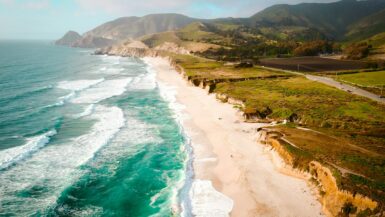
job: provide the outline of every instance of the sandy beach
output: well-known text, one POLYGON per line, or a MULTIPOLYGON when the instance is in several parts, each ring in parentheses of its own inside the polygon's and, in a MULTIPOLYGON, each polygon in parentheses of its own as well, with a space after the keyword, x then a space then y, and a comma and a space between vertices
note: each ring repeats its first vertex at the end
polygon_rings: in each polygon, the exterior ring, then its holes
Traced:
POLYGON ((159 84, 175 90, 176 94, 176 101, 184 107, 182 112, 184 117, 183 124, 187 135, 192 139, 193 157, 194 179, 190 192, 193 214, 197 216, 232 216, 237 217, 260 216, 308 217, 323 216, 321 204, 317 200, 305 180, 279 172, 280 159, 265 145, 258 143, 258 134, 257 129, 263 124, 256 124, 244 123, 240 113, 232 105, 219 102, 214 95, 208 95, 205 90, 191 86, 171 67, 167 60, 159 58, 143 58, 156 72, 159 84))

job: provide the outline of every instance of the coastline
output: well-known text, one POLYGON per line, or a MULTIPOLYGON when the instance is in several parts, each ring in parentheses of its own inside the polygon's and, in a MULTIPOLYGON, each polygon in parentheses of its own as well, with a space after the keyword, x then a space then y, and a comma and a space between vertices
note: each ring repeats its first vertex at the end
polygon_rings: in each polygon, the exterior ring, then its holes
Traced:
POLYGON ((267 124, 243 123, 241 114, 229 104, 219 102, 214 95, 208 95, 205 90, 188 85, 181 75, 177 73, 166 59, 160 58, 145 57, 144 60, 156 73, 157 80, 160 84, 175 90, 176 102, 184 107, 181 112, 183 113, 182 126, 190 138, 193 151, 193 160, 194 178, 189 193, 191 201, 193 214, 199 216, 248 216, 322 216, 322 206, 304 180, 294 176, 289 176, 277 168, 277 160, 271 150, 264 145, 259 143, 258 139, 260 135, 257 129, 267 124))

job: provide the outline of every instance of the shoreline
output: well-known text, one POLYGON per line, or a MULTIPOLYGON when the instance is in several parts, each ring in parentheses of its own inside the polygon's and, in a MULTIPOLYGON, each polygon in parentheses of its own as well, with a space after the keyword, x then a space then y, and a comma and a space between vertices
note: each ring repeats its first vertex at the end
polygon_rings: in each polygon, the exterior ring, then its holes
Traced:
POLYGON ((219 102, 214 95, 208 95, 205 90, 188 85, 182 77, 170 64, 165 58, 146 57, 142 59, 156 72, 156 78, 161 84, 174 89, 177 103, 184 106, 182 113, 185 117, 181 123, 191 141, 193 152, 192 164, 194 172, 194 177, 189 193, 192 205, 192 213, 197 216, 300 216, 324 216, 321 205, 305 180, 280 172, 272 157, 272 152, 264 145, 258 142, 258 128, 265 126, 267 124, 244 123, 240 114, 232 105, 219 102))

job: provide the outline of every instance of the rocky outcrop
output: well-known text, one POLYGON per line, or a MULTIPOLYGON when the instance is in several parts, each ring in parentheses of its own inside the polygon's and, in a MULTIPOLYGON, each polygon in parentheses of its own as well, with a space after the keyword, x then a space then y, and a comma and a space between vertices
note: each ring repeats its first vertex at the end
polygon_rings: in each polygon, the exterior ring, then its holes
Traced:
POLYGON ((91 48, 100 48, 113 45, 117 41, 109 39, 100 37, 90 36, 83 37, 78 33, 73 31, 69 31, 60 39, 55 42, 56 45, 68 46, 70 47, 91 48))
POLYGON ((173 43, 166 42, 161 45, 154 48, 150 49, 147 45, 140 41, 130 41, 130 40, 126 42, 125 43, 102 48, 95 51, 95 54, 100 55, 106 54, 107 55, 113 55, 126 57, 130 56, 131 57, 138 57, 140 58, 148 56, 159 56, 163 51, 167 52, 171 52, 181 54, 189 54, 189 51, 173 43))
POLYGON ((169 42, 165 42, 160 45, 154 48, 154 50, 166 51, 175 53, 180 54, 190 54, 190 51, 183 47, 179 46, 175 43, 169 42))
POLYGON ((223 94, 217 93, 216 96, 217 99, 224 103, 228 103, 235 106, 239 108, 242 108, 242 110, 245 106, 243 101, 230 97, 225 94, 223 94))
POLYGON ((75 43, 82 39, 82 36, 78 33, 74 31, 68 31, 62 38, 56 41, 55 42, 56 45, 66 46, 73 47, 75 43))
POLYGON ((158 52, 154 50, 145 48, 141 48, 125 46, 109 46, 111 47, 102 48, 95 51, 96 56, 97 55, 109 55, 127 57, 139 57, 139 58, 151 56, 153 57, 158 56, 158 52))

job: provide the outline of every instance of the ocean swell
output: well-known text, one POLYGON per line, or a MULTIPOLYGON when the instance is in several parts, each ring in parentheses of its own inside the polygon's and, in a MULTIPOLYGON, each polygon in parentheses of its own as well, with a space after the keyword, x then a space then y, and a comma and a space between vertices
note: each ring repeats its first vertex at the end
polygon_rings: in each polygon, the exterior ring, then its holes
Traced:
POLYGON ((93 158, 95 154, 111 140, 120 129, 124 126, 125 120, 122 110, 117 107, 96 106, 93 114, 87 117, 92 120, 98 120, 93 126, 89 133, 79 136, 64 144, 48 146, 36 153, 24 162, 20 162, 17 166, 5 171, 0 175, 0 197, 3 203, 17 204, 17 207, 8 207, 21 215, 26 216, 33 215, 37 213, 44 213, 48 212, 47 208, 54 206, 59 196, 64 189, 79 178, 82 174, 81 170, 78 170, 79 166, 83 165, 93 158), (46 189, 39 193, 39 197, 30 198, 20 197, 13 192, 30 192, 38 188, 46 189))
POLYGON ((45 133, 41 135, 40 135, 30 138, 27 139, 27 143, 21 146, 19 146, 1 151, 0 154, 0 170, 1 170, 5 169, 18 162, 26 158, 46 145, 49 141, 51 136, 52 136, 56 134, 56 130, 52 130, 50 131, 45 133))

